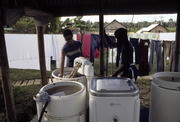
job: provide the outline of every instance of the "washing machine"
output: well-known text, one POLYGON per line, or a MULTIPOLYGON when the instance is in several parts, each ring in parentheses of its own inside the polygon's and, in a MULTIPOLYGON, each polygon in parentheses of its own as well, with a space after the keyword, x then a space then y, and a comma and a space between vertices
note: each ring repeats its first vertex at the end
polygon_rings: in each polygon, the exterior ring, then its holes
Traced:
POLYGON ((90 98, 89 102, 90 110, 90 122, 139 122, 140 108, 139 90, 132 80, 128 78, 95 78, 91 80, 90 91, 90 98))
POLYGON ((63 82, 58 82, 50 84, 48 84, 41 88, 38 94, 33 97, 36 102, 37 112, 38 117, 38 121, 43 122, 86 122, 86 90, 85 86, 80 83, 73 81, 61 81, 63 82))

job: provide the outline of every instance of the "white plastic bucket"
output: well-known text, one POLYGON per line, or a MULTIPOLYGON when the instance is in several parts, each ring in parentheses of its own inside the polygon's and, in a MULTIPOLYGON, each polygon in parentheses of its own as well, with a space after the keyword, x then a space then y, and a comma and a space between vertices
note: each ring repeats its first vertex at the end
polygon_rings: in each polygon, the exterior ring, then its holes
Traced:
POLYGON ((180 73, 174 72, 162 72, 154 74, 152 83, 151 84, 151 96, 150 113, 149 118, 150 122, 180 122, 180 83, 180 73))
POLYGON ((45 121, 46 120, 52 122, 85 122, 85 118, 86 102, 86 88, 81 83, 68 81, 69 82, 60 82, 49 84, 43 87, 39 92, 47 92, 50 98, 50 101, 48 105, 47 106, 46 111, 44 114, 45 121))
MULTIPOLYGON (((82 83, 86 88, 87 86, 87 80, 85 76, 84 75, 80 75, 74 78, 62 78, 58 76, 59 72, 59 69, 57 69, 53 71, 52 74, 52 81, 53 83, 63 81, 76 81, 82 83)), ((65 67, 64 70, 64 76, 69 75, 70 75, 70 74, 73 69, 74 68, 65 67)))

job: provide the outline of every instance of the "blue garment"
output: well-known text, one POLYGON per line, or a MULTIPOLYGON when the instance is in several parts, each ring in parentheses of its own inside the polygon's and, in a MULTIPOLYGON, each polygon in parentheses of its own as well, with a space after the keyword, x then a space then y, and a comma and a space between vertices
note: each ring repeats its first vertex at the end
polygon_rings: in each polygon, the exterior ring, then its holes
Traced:
POLYGON ((163 63, 162 50, 162 46, 161 41, 157 40, 152 40, 151 42, 150 51, 149 66, 149 71, 151 72, 152 71, 153 63, 154 56, 154 52, 156 52, 157 64, 157 71, 159 72, 163 71, 163 63))
POLYGON ((82 56, 81 47, 82 47, 82 43, 78 41, 74 41, 74 43, 72 44, 65 43, 62 49, 62 50, 68 58, 67 65, 69 67, 73 67, 74 59, 78 57, 82 56))
POLYGON ((139 42, 139 39, 137 38, 130 38, 130 41, 133 47, 134 47, 135 53, 135 63, 138 64, 139 64, 140 54, 139 46, 140 47, 138 40, 139 42))
MULTIPOLYGON (((91 34, 91 41, 90 54, 90 61, 93 62, 94 62, 94 54, 96 49, 98 49, 99 51, 100 47, 100 36, 96 34, 91 34)), ((107 48, 108 46, 107 40, 104 38, 104 47, 107 48)), ((112 38, 112 37, 111 36, 111 38, 112 38)))

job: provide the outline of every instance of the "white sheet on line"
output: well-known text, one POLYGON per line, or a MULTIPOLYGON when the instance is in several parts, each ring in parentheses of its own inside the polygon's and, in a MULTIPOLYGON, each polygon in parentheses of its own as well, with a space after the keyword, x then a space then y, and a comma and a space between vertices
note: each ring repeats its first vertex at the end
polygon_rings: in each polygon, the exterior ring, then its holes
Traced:
MULTIPOLYGON (((39 55, 38 50, 37 35, 35 34, 5 34, 6 44, 8 59, 9 63, 9 67, 11 68, 28 69, 40 69, 39 64, 39 55)), ((52 54, 51 45, 48 49, 48 46, 51 42, 50 38, 45 37, 45 43, 46 61, 46 68, 47 70, 51 70, 50 60, 51 52, 52 54)))

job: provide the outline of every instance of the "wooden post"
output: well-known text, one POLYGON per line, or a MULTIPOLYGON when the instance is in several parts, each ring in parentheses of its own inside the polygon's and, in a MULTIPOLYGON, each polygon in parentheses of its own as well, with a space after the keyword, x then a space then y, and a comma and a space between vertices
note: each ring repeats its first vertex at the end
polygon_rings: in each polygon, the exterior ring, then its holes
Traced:
POLYGON ((111 68, 111 74, 112 76, 114 71, 113 67, 114 63, 113 59, 114 55, 113 54, 114 53, 113 50, 114 51, 112 47, 112 59, 111 68))
POLYGON ((37 30, 38 42, 39 58, 40 65, 41 77, 41 82, 42 86, 46 85, 48 83, 47 80, 46 68, 45 55, 44 41, 43 30, 43 26, 37 26, 37 30))
POLYGON ((103 7, 103 0, 100 0, 100 7, 99 22, 99 27, 100 41, 100 75, 104 76, 104 37, 103 39, 104 35, 104 22, 103 7))
POLYGON ((109 48, 107 46, 106 55, 106 78, 108 75, 108 62, 109 52, 109 48))
POLYGON ((175 45, 176 43, 175 47, 175 51, 174 62, 174 71, 176 72, 180 72, 180 11, 178 11, 177 18, 176 34, 176 40, 175 45))
POLYGON ((4 98, 6 113, 7 116, 6 117, 8 122, 15 122, 17 121, 16 114, 15 104, 14 99, 13 92, 10 79, 9 68, 7 53, 6 47, 4 34, 4 30, 2 22, 3 21, 2 16, 0 13, 0 64, 1 70, 2 82, 2 86, 4 98))

